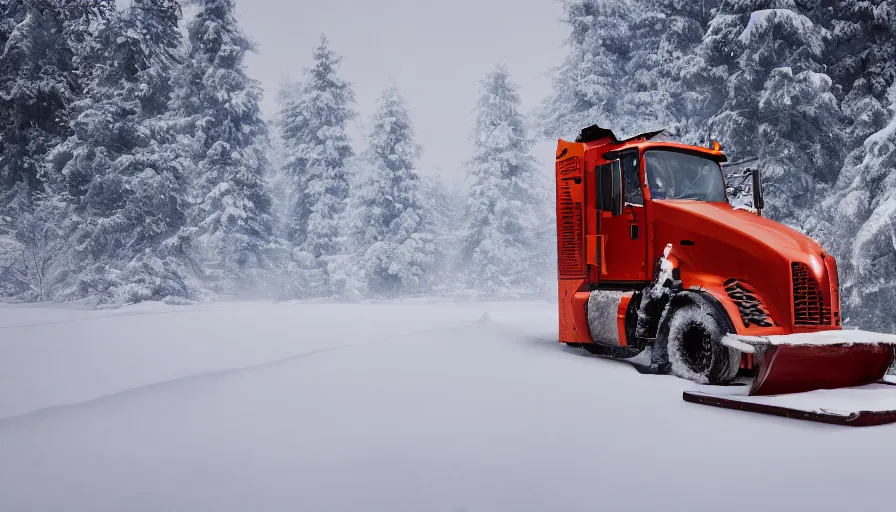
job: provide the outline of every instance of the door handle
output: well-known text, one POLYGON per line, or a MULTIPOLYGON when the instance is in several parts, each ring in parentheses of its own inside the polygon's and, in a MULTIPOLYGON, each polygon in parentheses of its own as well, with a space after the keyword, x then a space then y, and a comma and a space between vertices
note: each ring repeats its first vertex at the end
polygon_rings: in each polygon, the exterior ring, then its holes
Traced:
POLYGON ((631 223, 630 226, 630 236, 632 240, 637 240, 639 237, 639 225, 635 223, 631 223))

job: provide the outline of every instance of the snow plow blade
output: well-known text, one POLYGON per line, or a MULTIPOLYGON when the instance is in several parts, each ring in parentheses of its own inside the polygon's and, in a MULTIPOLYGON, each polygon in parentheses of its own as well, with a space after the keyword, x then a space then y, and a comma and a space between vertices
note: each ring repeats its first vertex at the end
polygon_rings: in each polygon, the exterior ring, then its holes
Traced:
POLYGON ((834 389, 866 385, 880 381, 893 363, 893 348, 888 345, 869 345, 856 345, 794 346, 789 345, 771 346, 765 350, 749 394, 756 396, 798 393, 822 389, 834 389))
POLYGON ((748 386, 706 387, 700 390, 684 391, 683 398, 687 402, 723 408, 838 425, 859 427, 884 425, 896 422, 896 386, 884 382, 857 387, 828 390, 829 389, 775 396, 756 396, 748 395, 748 386))
POLYGON ((693 403, 834 424, 856 426, 872 426, 896 422, 896 380, 886 374, 896 360, 896 336, 855 330, 833 330, 789 335, 757 337, 729 335, 721 340, 724 344, 753 355, 758 364, 754 379, 745 385, 719 386, 704 386, 697 390, 683 392, 684 400, 693 403))
POLYGON ((753 355, 758 367, 750 389, 750 396, 764 396, 806 392, 815 390, 854 387, 875 383, 882 380, 893 363, 896 356, 896 336, 855 330, 830 330, 807 333, 758 337, 729 335, 722 339, 722 343, 753 355))

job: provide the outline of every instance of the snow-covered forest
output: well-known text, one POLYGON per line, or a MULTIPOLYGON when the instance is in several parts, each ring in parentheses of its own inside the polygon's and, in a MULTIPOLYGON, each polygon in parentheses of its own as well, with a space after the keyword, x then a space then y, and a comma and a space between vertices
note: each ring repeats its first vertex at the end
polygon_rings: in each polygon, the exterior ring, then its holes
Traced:
POLYGON ((0 39, 0 295, 8 301, 82 301, 94 305, 119 305, 151 300, 178 303, 234 297, 247 298, 350 300, 434 294, 449 296, 517 298, 547 296, 551 288, 551 184, 538 178, 517 86, 501 65, 482 79, 476 124, 470 128, 477 150, 468 156, 469 198, 446 187, 438 176, 422 176, 417 164, 422 149, 415 139, 414 121, 397 83, 382 92, 363 147, 353 147, 346 125, 357 116, 353 85, 340 76, 341 59, 324 35, 308 55, 311 65, 294 81, 275 91, 266 91, 246 72, 246 54, 256 50, 250 37, 241 30, 234 0, 134 0, 122 9, 112 0, 22 0, 2 3, 0 39), (277 118, 263 119, 259 101, 265 93, 277 95, 277 118))
POLYGON ((754 158, 763 175, 767 215, 815 238, 838 258, 846 325, 872 329, 896 330, 896 320, 888 313, 896 299, 896 160, 896 2, 889 0, 654 0, 564 0, 564 17, 570 28, 567 59, 556 70, 553 92, 536 115, 541 136, 570 136, 581 127, 596 122, 626 135, 667 127, 666 138, 704 145, 718 139, 732 162, 754 158))
POLYGON ((666 127, 665 137, 704 145, 717 138, 733 161, 756 157, 766 186, 766 214, 820 240, 839 260, 847 325, 894 331, 896 322, 881 305, 896 302, 896 58, 896 3, 888 0, 564 0, 556 5, 568 29, 567 58, 553 69, 554 91, 532 113, 523 110, 518 87, 507 68, 498 64, 482 80, 470 136, 476 149, 464 157, 468 188, 460 193, 418 168, 422 148, 415 137, 414 118, 396 82, 381 93, 362 145, 353 144, 347 125, 359 115, 353 85, 341 75, 342 57, 325 37, 303 56, 307 70, 277 91, 266 90, 246 72, 245 56, 256 49, 235 15, 235 0, 189 0, 190 17, 179 0, 135 0, 120 10, 113 0, 19 0, 0 2, 0 297, 7 301, 84 301, 93 305, 118 305, 150 300, 178 303, 230 297, 337 300, 382 299, 423 294, 483 298, 551 297, 554 285, 553 185, 531 154, 534 142, 574 136, 584 125, 599 124, 624 135, 666 127), (264 94, 277 97, 278 116, 265 120, 259 105, 264 94))

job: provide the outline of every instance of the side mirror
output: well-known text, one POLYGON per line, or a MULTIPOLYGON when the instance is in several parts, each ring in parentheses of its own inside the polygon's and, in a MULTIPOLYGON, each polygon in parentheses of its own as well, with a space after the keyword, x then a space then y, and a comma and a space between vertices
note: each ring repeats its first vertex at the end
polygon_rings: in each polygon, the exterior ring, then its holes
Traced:
POLYGON ((760 212, 764 209, 764 201, 762 191, 761 178, 759 168, 751 169, 752 183, 753 208, 760 212))
POLYGON ((618 216, 622 214, 624 209, 624 195, 621 163, 617 160, 597 167, 598 199, 600 210, 610 212, 614 216, 618 216))

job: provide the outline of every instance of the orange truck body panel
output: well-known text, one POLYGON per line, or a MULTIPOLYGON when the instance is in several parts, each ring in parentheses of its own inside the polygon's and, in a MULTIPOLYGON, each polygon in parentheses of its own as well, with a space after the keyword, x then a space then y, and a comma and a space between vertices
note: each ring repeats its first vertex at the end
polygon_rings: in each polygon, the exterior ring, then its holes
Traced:
POLYGON ((567 143, 561 140, 558 146, 556 171, 557 177, 557 194, 558 226, 559 312, 560 339, 570 343, 589 343, 593 342, 589 333, 586 315, 579 314, 585 310, 588 298, 588 286, 586 256, 585 200, 583 183, 584 179, 584 145, 576 143, 567 143))

